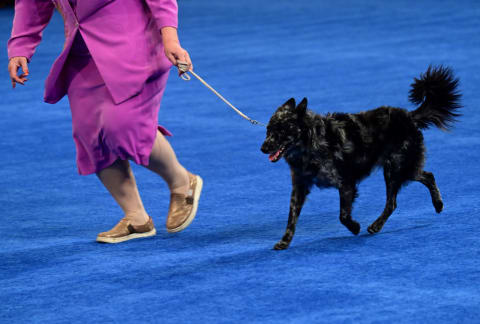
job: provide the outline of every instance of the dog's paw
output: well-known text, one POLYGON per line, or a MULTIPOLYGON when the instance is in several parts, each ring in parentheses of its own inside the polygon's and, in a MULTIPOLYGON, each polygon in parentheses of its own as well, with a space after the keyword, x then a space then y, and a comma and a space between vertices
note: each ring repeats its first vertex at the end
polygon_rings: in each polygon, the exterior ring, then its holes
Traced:
POLYGON ((354 221, 352 221, 348 228, 354 235, 358 235, 360 231, 361 226, 360 225, 358 222, 354 221))
POLYGON ((367 228, 367 231, 371 234, 375 234, 379 232, 379 231, 383 228, 376 225, 375 224, 375 223, 371 225, 367 228))
POLYGON ((444 205, 442 201, 440 200, 434 201, 434 206, 437 213, 441 213, 443 210, 444 205))
POLYGON ((284 250, 288 248, 289 245, 290 244, 284 241, 279 241, 279 242, 275 244, 274 249, 275 250, 284 250))

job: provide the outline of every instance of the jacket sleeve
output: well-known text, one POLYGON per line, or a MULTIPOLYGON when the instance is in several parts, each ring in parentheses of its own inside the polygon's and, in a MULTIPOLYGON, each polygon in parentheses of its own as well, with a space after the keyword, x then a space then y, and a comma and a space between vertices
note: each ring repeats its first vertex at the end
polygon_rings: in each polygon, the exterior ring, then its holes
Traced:
POLYGON ((30 61, 34 53, 42 38, 42 33, 52 17, 55 6, 52 0, 15 0, 15 16, 14 16, 12 32, 7 46, 9 59, 18 56, 24 56, 30 61))
POLYGON ((176 0, 146 0, 147 5, 150 9, 159 29, 166 27, 171 27, 178 28, 178 6, 176 0))

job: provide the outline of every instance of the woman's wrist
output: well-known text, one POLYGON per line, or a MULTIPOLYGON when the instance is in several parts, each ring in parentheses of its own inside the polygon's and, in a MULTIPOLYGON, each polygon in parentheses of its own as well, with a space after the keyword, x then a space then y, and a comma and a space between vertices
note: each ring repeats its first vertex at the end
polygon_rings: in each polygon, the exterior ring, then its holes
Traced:
POLYGON ((169 43, 175 43, 180 44, 178 37, 177 29, 173 27, 164 27, 161 29, 162 39, 164 44, 169 43))
POLYGON ((166 56, 173 65, 177 66, 179 62, 185 62, 188 66, 188 70, 191 70, 193 67, 188 52, 181 47, 180 43, 178 38, 177 29, 173 27, 163 27, 161 29, 162 39, 166 56))

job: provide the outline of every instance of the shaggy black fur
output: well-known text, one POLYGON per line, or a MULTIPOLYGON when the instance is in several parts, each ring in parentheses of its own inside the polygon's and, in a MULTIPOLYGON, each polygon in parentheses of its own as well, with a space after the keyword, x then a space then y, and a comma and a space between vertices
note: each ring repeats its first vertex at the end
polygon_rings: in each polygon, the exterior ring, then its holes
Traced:
POLYGON ((307 109, 307 98, 303 99, 297 107, 293 98, 277 109, 267 125, 267 137, 261 148, 262 152, 270 154, 269 158, 273 163, 284 157, 290 167, 293 185, 287 229, 282 239, 275 245, 274 249, 286 249, 292 240, 299 215, 306 198, 312 186, 338 188, 340 195, 340 221, 355 235, 359 233, 361 227, 351 216, 353 202, 357 195, 357 186, 361 180, 368 176, 375 167, 383 167, 387 196, 386 206, 382 214, 367 229, 372 234, 380 231, 388 218, 397 207, 396 198, 401 187, 411 181, 419 181, 429 189, 436 212, 440 213, 443 208, 443 203, 432 173, 423 170, 425 155, 423 136, 420 130, 434 125, 442 129, 448 129, 459 115, 456 111, 460 108, 460 94, 457 90, 458 80, 454 78, 451 69, 442 66, 430 68, 411 84, 410 100, 419 106, 416 110, 410 112, 404 109, 385 106, 356 114, 335 113, 322 116, 307 109))

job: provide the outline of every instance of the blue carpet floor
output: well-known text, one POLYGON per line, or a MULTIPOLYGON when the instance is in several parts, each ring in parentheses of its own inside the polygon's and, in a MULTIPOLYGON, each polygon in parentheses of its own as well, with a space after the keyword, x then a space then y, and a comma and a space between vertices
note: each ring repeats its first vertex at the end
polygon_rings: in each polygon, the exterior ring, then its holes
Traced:
POLYGON ((276 107, 291 97, 309 99, 310 108, 320 113, 336 111, 356 112, 386 104, 414 109, 407 99, 410 82, 431 63, 451 65, 461 80, 464 109, 456 128, 448 134, 435 129, 424 132, 428 153, 426 169, 434 173, 445 202, 444 213, 436 215, 426 188, 416 182, 401 190, 396 211, 379 235, 370 236, 365 229, 383 210, 385 194, 382 172, 377 172, 361 184, 353 215, 362 225, 361 235, 354 237, 338 222, 339 200, 336 190, 313 190, 300 217, 296 236, 289 250, 278 252, 271 249, 284 232, 289 207, 290 177, 286 163, 271 164, 259 149, 266 131, 241 119, 197 81, 183 82, 172 72, 160 113, 160 121, 176 135, 170 140, 184 166, 203 176, 205 185, 198 216, 187 231, 172 236, 163 229, 170 196, 162 179, 135 165, 134 169, 145 206, 156 223, 159 233, 155 238, 115 245, 101 245, 94 242, 97 233, 108 229, 118 221, 122 213, 95 176, 77 176, 68 102, 64 99, 56 105, 42 104, 43 82, 64 41, 61 17, 56 13, 33 60, 28 85, 12 90, 6 70, 7 61, 5 45, 9 36, 14 10, 0 9, 0 64, 0 166, 0 323, 387 323, 480 323, 480 200, 479 196, 480 160, 480 71, 479 2, 475 0, 326 1, 180 0, 181 42, 191 55, 197 72, 235 104, 256 119, 266 122, 276 107))

